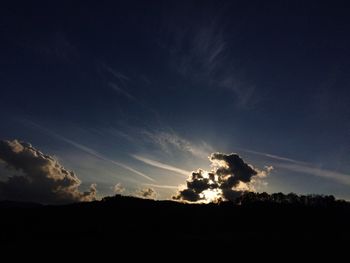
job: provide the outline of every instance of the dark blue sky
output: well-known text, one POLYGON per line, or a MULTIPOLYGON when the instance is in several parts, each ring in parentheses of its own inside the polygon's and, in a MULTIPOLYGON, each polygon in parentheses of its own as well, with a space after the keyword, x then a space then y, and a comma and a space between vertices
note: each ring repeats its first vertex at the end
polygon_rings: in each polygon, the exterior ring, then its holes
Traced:
POLYGON ((261 191, 334 194, 339 197, 350 199, 350 18, 348 1, 55 1, 30 3, 13 1, 2 5, 0 13, 0 88, 0 135, 2 139, 17 139, 30 142, 40 150, 54 156, 69 169, 76 171, 83 184, 97 183, 100 195, 111 194, 113 185, 119 183, 130 192, 152 183, 161 198, 168 198, 176 189, 160 187, 183 184, 186 176, 163 165, 188 171, 201 167, 207 169, 209 164, 206 156, 215 151, 239 153, 247 162, 262 169, 266 165, 275 166, 272 172, 257 189, 261 191), (137 174, 135 170, 153 179, 153 181, 137 174))

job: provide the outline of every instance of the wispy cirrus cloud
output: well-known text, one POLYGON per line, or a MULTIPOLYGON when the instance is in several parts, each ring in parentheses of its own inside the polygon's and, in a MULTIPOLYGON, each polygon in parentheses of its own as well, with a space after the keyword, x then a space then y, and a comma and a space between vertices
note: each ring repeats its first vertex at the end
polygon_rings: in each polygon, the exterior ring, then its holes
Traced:
POLYGON ((127 91, 126 90, 126 89, 121 87, 121 86, 116 83, 110 82, 108 82, 108 86, 110 86, 113 90, 122 95, 131 100, 137 100, 136 98, 127 91))
POLYGON ((150 181, 156 182, 155 181, 154 179, 139 171, 131 167, 120 162, 115 161, 110 159, 103 155, 93 150, 92 149, 77 143, 67 139, 64 139, 64 141, 76 147, 77 148, 82 150, 102 160, 109 162, 125 169, 126 170, 130 171, 150 181))
POLYGON ((280 168, 291 171, 300 173, 307 174, 314 176, 321 177, 332 180, 345 185, 350 185, 350 174, 347 174, 335 171, 320 168, 311 163, 306 162, 286 157, 273 154, 255 151, 244 149, 240 150, 250 153, 268 158, 275 161, 273 164, 277 169, 280 168))
POLYGON ((297 164, 307 164, 307 162, 305 162, 297 160, 282 156, 280 156, 268 153, 261 152, 245 149, 239 149, 245 152, 250 153, 261 156, 276 160, 280 161, 284 161, 297 164))
POLYGON ((56 133, 42 126, 31 121, 26 120, 25 123, 30 125, 36 128, 41 130, 46 133, 62 141, 71 145, 78 149, 95 157, 102 160, 113 164, 140 176, 150 181, 155 182, 155 180, 154 179, 139 171, 127 165, 117 161, 111 159, 101 153, 100 153, 96 151, 91 148, 76 142, 56 133))
POLYGON ((257 95, 256 85, 246 76, 248 74, 242 68, 242 62, 238 61, 237 57, 231 47, 227 43, 229 38, 232 38, 232 33, 230 34, 224 24, 217 19, 200 19, 191 17, 186 19, 187 23, 181 21, 175 26, 169 26, 169 30, 173 36, 172 41, 162 46, 168 49, 171 59, 171 63, 174 67, 176 71, 193 82, 200 83, 202 88, 205 86, 212 88, 230 91, 234 95, 236 107, 242 109, 254 107, 260 100, 257 95))
POLYGON ((122 97, 127 99, 134 104, 134 106, 142 108, 142 112, 143 112, 153 119, 155 119, 158 123, 160 120, 158 111, 151 106, 144 98, 138 96, 139 92, 137 92, 134 85, 139 77, 137 77, 134 79, 117 70, 110 66, 104 63, 98 64, 100 75, 107 86, 116 92, 116 94, 122 97))
POLYGON ((178 150, 192 154, 192 155, 200 158, 207 159, 210 154, 213 150, 211 146, 204 142, 198 145, 191 142, 181 137, 173 132, 156 132, 142 131, 142 134, 147 136, 147 138, 160 147, 163 151, 167 152, 171 152, 174 150, 178 150))
POLYGON ((131 167, 120 162, 119 162, 112 160, 104 155, 88 147, 73 141, 62 136, 56 134, 56 137, 69 144, 79 149, 96 157, 102 160, 106 161, 123 168, 126 170, 130 171, 148 180, 155 182, 155 180, 154 179, 135 169, 131 167))
POLYGON ((130 79, 127 76, 122 73, 117 71, 111 67, 106 65, 107 64, 103 64, 103 68, 114 77, 109 82, 108 80, 107 85, 119 94, 133 101, 137 101, 137 98, 131 94, 128 90, 127 85, 128 87, 127 83, 130 79))
POLYGON ((292 171, 311 175, 333 180, 339 183, 346 185, 350 185, 350 174, 346 174, 338 172, 320 168, 308 165, 293 164, 289 164, 283 163, 285 164, 279 164, 275 166, 286 169, 292 171))
POLYGON ((153 160, 137 155, 130 155, 134 158, 146 164, 162 169, 170 171, 186 176, 186 177, 190 175, 191 173, 192 172, 188 171, 166 164, 153 160))
POLYGON ((127 81, 130 79, 127 76, 122 73, 117 71, 111 67, 106 65, 107 64, 103 64, 103 67, 116 78, 120 81, 127 81))
POLYGON ((197 27, 189 28, 187 32, 190 35, 184 35, 181 43, 177 47, 177 51, 183 55, 179 57, 179 63, 178 68, 180 72, 185 75, 188 75, 196 71, 195 65, 205 74, 213 74, 224 61, 225 60, 226 42, 224 39, 222 30, 214 23, 210 25, 200 25, 197 27), (188 49, 184 49, 187 44, 190 48, 188 49))
POLYGON ((177 189, 180 187, 172 185, 167 185, 151 184, 146 183, 143 185, 155 188, 171 189, 177 189))
POLYGON ((110 136, 116 138, 121 138, 129 142, 134 144, 137 143, 137 136, 134 135, 130 132, 126 132, 122 130, 124 129, 112 127, 108 127, 106 128, 100 128, 92 129, 93 131, 101 136, 110 136))

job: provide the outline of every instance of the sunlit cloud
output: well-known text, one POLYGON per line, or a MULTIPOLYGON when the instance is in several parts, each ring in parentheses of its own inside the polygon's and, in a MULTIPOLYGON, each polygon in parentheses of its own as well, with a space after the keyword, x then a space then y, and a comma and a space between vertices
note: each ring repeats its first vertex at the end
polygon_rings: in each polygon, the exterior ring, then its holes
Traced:
POLYGON ((146 183, 144 184, 143 185, 155 188, 159 188, 170 189, 177 189, 180 187, 178 186, 171 185, 167 185, 151 184, 146 183))
POLYGON ((234 200, 246 191, 255 191, 254 184, 258 181, 265 177, 272 171, 273 167, 271 166, 266 166, 264 170, 260 170, 244 162, 242 158, 237 154, 233 153, 229 154, 217 153, 212 153, 209 158, 212 170, 210 171, 199 169, 193 172, 186 181, 186 187, 179 190, 177 194, 173 198, 177 200, 182 200, 192 202, 211 202, 223 200, 234 200))
POLYGON ((116 194, 121 194, 125 192, 125 188, 123 187, 121 183, 117 183, 113 188, 113 192, 116 194))
POLYGON ((141 189, 136 192, 136 195, 143 198, 150 199, 155 199, 157 197, 157 193, 154 189, 147 187, 148 188, 141 189))
POLYGON ((4 140, 0 140, 0 155, 1 165, 5 164, 6 168, 1 175, 8 178, 0 178, 0 199, 5 200, 27 201, 43 203, 52 203, 56 204, 83 201, 91 201, 95 200, 97 191, 96 184, 91 184, 89 191, 84 192, 80 191, 81 181, 74 172, 66 169, 53 157, 43 153, 34 147, 29 143, 15 140, 11 141, 4 140), (16 176, 13 172, 8 176, 6 170, 12 171, 21 171, 16 176))

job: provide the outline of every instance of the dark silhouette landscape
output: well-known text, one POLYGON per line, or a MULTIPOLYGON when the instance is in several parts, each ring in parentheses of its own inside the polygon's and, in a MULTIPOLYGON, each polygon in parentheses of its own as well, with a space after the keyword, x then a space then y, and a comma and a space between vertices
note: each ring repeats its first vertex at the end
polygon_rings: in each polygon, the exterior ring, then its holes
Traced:
POLYGON ((277 246, 291 244, 297 245, 301 247, 319 245, 328 247, 348 241, 350 230, 349 222, 350 216, 350 204, 342 200, 337 200, 332 196, 311 195, 301 196, 294 194, 287 195, 280 193, 273 194, 248 192, 244 194, 234 202, 225 202, 205 204, 198 204, 182 203, 174 201, 158 201, 118 195, 104 198, 100 201, 86 202, 56 206, 4 201, 0 203, 1 218, 0 223, 3 228, 1 232, 1 239, 2 247, 12 248, 25 247, 51 247, 61 244, 72 245, 76 248, 88 248, 111 247, 118 249, 130 246, 135 247, 144 247, 163 246, 167 247, 189 245, 193 248, 218 245, 222 248, 227 247, 246 249, 252 244, 259 247, 277 246))
POLYGON ((1 1, 0 18, 0 263, 14 262, 16 256, 26 257, 24 262, 31 262, 28 253, 34 254, 34 263, 42 256, 48 263, 92 260, 93 254, 98 262, 152 262, 159 258, 165 263, 239 261, 243 261, 271 262, 274 256, 280 262, 314 262, 327 253, 332 263, 340 256, 347 263, 350 235, 350 1, 269 1, 201 0, 171 1, 167 0, 95 1, 38 1, 1 1))

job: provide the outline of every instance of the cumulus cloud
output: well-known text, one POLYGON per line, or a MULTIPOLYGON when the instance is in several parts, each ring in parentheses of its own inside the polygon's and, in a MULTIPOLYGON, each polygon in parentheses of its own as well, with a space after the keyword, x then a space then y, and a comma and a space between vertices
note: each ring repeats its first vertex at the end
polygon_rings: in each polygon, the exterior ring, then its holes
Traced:
POLYGON ((95 200, 97 191, 95 183, 91 185, 89 191, 81 192, 79 189, 81 182, 74 172, 66 170, 57 160, 52 157, 41 152, 28 143, 15 140, 12 141, 0 140, 0 159, 5 168, 1 170, 0 179, 0 199, 5 200, 28 201, 55 204, 82 201, 90 201, 95 200))
POLYGON ((138 193, 138 196, 149 199, 155 199, 157 196, 157 194, 155 190, 151 188, 143 188, 145 189, 141 189, 138 193))
POLYGON ((259 181, 259 179, 267 176, 272 171, 273 167, 271 166, 265 167, 265 170, 260 170, 244 162, 242 158, 237 154, 212 153, 209 159, 211 163, 212 170, 210 172, 200 169, 193 172, 186 182, 186 186, 178 192, 178 194, 172 198, 179 200, 184 200, 192 202, 203 201, 208 202, 222 200, 234 200, 245 191, 254 191, 254 184, 259 181))
POLYGON ((120 184, 122 183, 117 183, 114 187, 113 189, 115 194, 121 194, 125 192, 125 188, 120 184))

